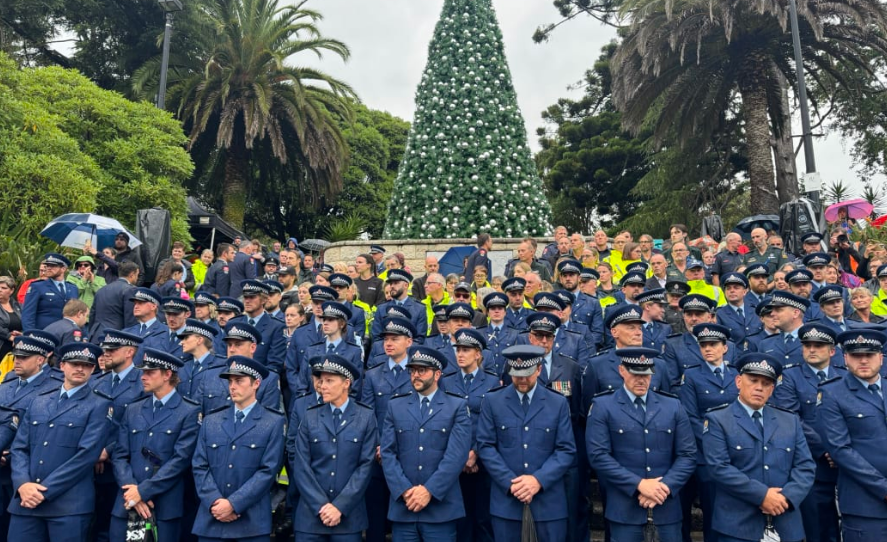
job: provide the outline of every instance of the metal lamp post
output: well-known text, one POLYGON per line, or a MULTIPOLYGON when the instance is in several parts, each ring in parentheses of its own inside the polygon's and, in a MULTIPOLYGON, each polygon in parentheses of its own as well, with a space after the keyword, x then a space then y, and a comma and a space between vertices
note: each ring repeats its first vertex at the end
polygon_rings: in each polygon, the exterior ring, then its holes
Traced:
POLYGON ((174 13, 183 9, 183 5, 181 0, 158 0, 158 3, 165 13, 165 25, 162 56, 162 61, 160 78, 160 82, 157 99, 157 107, 164 110, 165 104, 165 99, 169 58, 171 36, 174 13))
POLYGON ((804 143, 805 165, 807 174, 814 173, 816 169, 812 140, 807 95, 804 74, 803 60, 799 34, 799 29, 796 0, 789 0, 789 6, 792 38, 795 57, 799 104, 800 108, 802 127, 802 135, 804 143))

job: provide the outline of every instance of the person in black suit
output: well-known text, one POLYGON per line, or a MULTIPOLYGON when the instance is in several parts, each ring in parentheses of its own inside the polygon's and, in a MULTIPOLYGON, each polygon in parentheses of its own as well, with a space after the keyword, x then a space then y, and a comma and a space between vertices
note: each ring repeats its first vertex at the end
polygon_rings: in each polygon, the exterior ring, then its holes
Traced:
POLYGON ((133 313, 133 303, 130 299, 136 286, 140 270, 137 264, 129 260, 119 263, 118 270, 119 279, 100 289, 96 294, 89 316, 90 327, 89 336, 93 344, 100 344, 104 337, 105 329, 124 329, 138 323, 133 313))

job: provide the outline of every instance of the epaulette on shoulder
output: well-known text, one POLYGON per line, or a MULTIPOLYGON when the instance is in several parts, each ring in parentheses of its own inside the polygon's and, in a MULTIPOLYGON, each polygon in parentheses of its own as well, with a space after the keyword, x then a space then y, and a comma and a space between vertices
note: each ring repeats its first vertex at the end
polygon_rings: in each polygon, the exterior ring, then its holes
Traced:
POLYGON ((487 393, 492 393, 497 392, 509 386, 506 385, 500 385, 502 386, 495 387, 489 390, 487 393))
POLYGON ((46 395, 52 393, 58 393, 58 388, 52 388, 44 391, 40 392, 40 395, 46 395))
POLYGON ((13 408, 1 405, 0 406, 0 412, 18 413, 18 409, 13 408))
POLYGON ((444 391, 445 394, 450 396, 464 400, 465 399, 464 396, 458 394, 453 392, 448 391, 444 391))
MULTIPOLYGON (((566 329, 565 331, 569 334, 578 335, 576 336, 580 336, 583 335, 574 330, 570 329, 566 329)), ((563 328, 560 329, 563 330, 563 328)))
POLYGON ((113 398, 109 395, 99 390, 95 389, 93 389, 93 393, 105 399, 114 401, 113 400, 113 398))
MULTIPOLYGON (((16 376, 12 376, 14 377, 7 376, 0 384, 0 385, 4 385, 9 383, 12 382, 16 382, 20 379, 16 376)), ((10 373, 11 374, 15 375, 14 374, 11 370, 10 373)))
POLYGON ((592 396, 595 398, 615 393, 617 391, 614 389, 609 389, 602 391, 595 394, 592 396))
MULTIPOLYGON (((144 395, 135 399, 128 404, 133 404, 141 402, 153 396, 151 395, 144 395)), ((98 394, 109 399, 111 398, 107 396, 98 392, 95 392, 98 394)), ((182 398, 185 399, 184 395, 182 398)))
POLYGON ((820 387, 831 384, 835 382, 840 381, 844 378, 843 377, 839 375, 838 375, 831 378, 825 380, 819 383, 819 387, 820 387))
POLYGON ((280 416, 285 416, 284 412, 275 408, 265 406, 264 408, 269 412, 280 416))
POLYGON ((766 405, 769 406, 777 410, 778 410, 795 415, 798 415, 799 413, 782 407, 771 404, 766 405))
POLYGON ((488 375, 491 376, 492 376, 498 379, 499 377, 500 376, 493 371, 488 369, 484 369, 483 372, 488 375))
POLYGON ((95 377, 96 379, 100 379, 104 378, 110 374, 112 374, 113 371, 105 371, 107 372, 103 372, 95 377))
POLYGON ((679 396, 675 394, 668 392, 662 391, 664 390, 655 389, 657 390, 652 390, 659 395, 676 399, 679 399, 679 396))
POLYGON ((232 405, 229 404, 225 404, 227 405, 220 406, 210 411, 208 414, 209 415, 215 414, 223 411, 227 409, 232 405))
POLYGON ((671 339, 675 338, 680 337, 684 334, 682 333, 674 333, 667 335, 666 339, 671 339))
POLYGON ((297 396, 297 399, 308 396, 308 395, 312 395, 316 392, 312 391, 308 390, 309 391, 304 391, 304 392, 297 396))
POLYGON ((202 404, 201 403, 197 401, 183 395, 182 400, 187 403, 195 406, 199 406, 202 404))
POLYGON ((306 411, 315 409, 326 405, 326 403, 322 403, 318 404, 313 404, 307 407, 306 410, 306 411))
POLYGON ((408 397, 412 395, 412 392, 408 392, 406 393, 398 394, 394 395, 390 398, 391 400, 405 398, 403 397, 408 397))
POLYGON ((720 405, 712 407, 706 410, 706 413, 711 412, 717 411, 725 408, 729 406, 731 404, 729 403, 725 403, 720 405))
POLYGON ((365 403, 355 400, 353 402, 361 407, 369 410, 373 410, 373 408, 369 405, 365 403))
POLYGON ((369 368, 365 371, 369 372, 370 371, 377 370, 385 365, 385 363, 380 363, 369 368))
POLYGON ((597 357, 607 353, 612 349, 610 348, 606 348, 606 349, 600 350, 592 357, 597 357))

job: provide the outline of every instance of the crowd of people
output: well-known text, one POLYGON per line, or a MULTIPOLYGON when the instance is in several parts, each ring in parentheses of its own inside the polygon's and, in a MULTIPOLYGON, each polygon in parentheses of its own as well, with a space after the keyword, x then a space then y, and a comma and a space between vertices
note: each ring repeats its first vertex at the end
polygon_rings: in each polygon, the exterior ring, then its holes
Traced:
POLYGON ((803 235, 800 254, 788 254, 779 235, 755 228, 747 245, 738 233, 691 241, 686 227, 676 223, 659 249, 650 235, 596 232, 589 238, 558 226, 552 244, 524 238, 501 275, 493 275, 491 236, 481 233, 461 272, 443 276, 437 258, 426 257, 423 276, 415 277, 403 256, 376 244, 350 262, 329 262, 300 250, 295 238, 266 247, 257 241, 236 239, 188 260, 184 243, 175 243, 151 281, 125 233, 102 252, 87 246, 83 255, 46 254, 37 277, 20 285, 11 277, 0 277, 0 503, 0 541, 142 540, 149 531, 160 541, 361 541, 500 541, 518 541, 530 515, 538 541, 588 542, 595 480, 608 540, 640 542, 652 525, 661 540, 690 542, 694 507, 700 509, 705 542, 887 540, 887 408, 882 381, 887 343, 887 249, 877 242, 856 246, 843 229, 803 235))

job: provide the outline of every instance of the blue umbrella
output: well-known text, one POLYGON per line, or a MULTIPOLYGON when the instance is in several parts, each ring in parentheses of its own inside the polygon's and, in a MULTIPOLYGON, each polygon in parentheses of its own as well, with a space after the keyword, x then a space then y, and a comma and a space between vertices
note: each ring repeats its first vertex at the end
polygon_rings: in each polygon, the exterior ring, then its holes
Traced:
POLYGON ((90 213, 69 213, 58 217, 49 222, 39 234, 63 246, 82 249, 88 241, 98 250, 113 246, 115 238, 119 233, 126 233, 129 237, 129 247, 134 248, 143 244, 117 220, 90 213))
POLYGON ((439 261, 439 272, 445 276, 451 273, 461 275, 464 268, 464 259, 468 257, 478 247, 468 246, 457 246, 449 249, 439 261))

